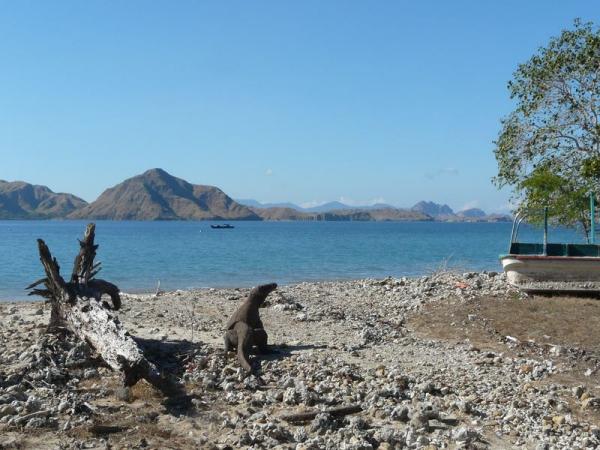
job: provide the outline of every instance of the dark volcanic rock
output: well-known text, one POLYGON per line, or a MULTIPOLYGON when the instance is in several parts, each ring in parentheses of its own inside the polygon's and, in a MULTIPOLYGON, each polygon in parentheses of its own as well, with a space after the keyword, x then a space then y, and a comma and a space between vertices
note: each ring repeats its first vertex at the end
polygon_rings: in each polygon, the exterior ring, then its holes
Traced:
POLYGON ((261 220, 258 216, 247 207, 239 204, 229 197, 221 190, 212 186, 194 185, 173 176, 161 169, 151 169, 140 175, 130 178, 115 186, 104 191, 96 201, 70 215, 71 219, 148 220, 261 220))
POLYGON ((486 213, 482 210, 478 208, 470 208, 461 211, 457 213, 458 216, 470 218, 482 218, 486 216, 486 213))
POLYGON ((9 182, 0 180, 0 219, 57 218, 63 217, 77 209, 83 207, 88 204, 84 200, 73 195, 64 193, 55 193, 46 186, 34 185, 21 181, 9 182))
POLYGON ((420 212, 430 216, 436 218, 440 216, 449 216, 454 215, 453 210, 446 204, 442 205, 432 202, 420 201, 411 208, 412 211, 420 212))

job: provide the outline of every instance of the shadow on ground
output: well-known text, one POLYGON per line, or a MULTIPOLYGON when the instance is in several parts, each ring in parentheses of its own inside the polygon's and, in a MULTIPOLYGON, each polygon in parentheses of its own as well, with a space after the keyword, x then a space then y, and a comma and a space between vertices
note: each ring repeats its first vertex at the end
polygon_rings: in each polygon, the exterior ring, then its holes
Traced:
POLYGON ((186 364, 189 358, 199 346, 199 345, 186 340, 177 340, 165 341, 154 339, 147 339, 134 337, 134 339, 140 347, 148 360, 156 365, 161 374, 165 377, 165 382, 163 386, 158 387, 165 398, 162 404, 172 416, 189 415, 193 411, 192 398, 187 392, 184 386, 179 381, 182 377, 185 371, 186 364))
POLYGON ((328 347, 325 345, 317 345, 307 344, 305 345, 286 345, 272 346, 269 353, 257 354, 255 355, 255 359, 262 361, 275 361, 280 360, 291 357, 295 353, 306 350, 323 349, 328 347))

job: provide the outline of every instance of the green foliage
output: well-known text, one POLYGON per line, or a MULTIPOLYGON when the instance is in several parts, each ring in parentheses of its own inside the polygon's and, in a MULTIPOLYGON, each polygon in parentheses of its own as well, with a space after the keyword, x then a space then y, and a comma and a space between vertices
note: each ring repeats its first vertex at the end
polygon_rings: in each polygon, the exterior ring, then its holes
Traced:
POLYGON ((498 174, 493 180, 498 187, 509 186, 514 187, 514 198, 522 207, 550 206, 558 222, 565 225, 583 224, 586 229, 587 192, 599 192, 600 165, 600 31, 590 23, 582 23, 577 19, 572 30, 565 30, 537 52, 530 60, 518 67, 508 87, 512 99, 516 100, 516 109, 502 120, 502 128, 496 142, 495 155, 498 165, 498 174))
POLYGON ((540 166, 533 170, 529 176, 517 185, 517 190, 523 194, 523 199, 518 210, 528 211, 529 221, 540 226, 543 222, 543 208, 549 206, 549 215, 556 224, 571 226, 575 224, 580 224, 587 235, 590 227, 588 212, 589 201, 588 196, 588 191, 567 179, 554 173, 552 169, 546 166, 540 166))
POLYGON ((600 180, 600 157, 595 156, 584 160, 582 163, 581 171, 582 175, 585 179, 591 180, 596 182, 600 180))

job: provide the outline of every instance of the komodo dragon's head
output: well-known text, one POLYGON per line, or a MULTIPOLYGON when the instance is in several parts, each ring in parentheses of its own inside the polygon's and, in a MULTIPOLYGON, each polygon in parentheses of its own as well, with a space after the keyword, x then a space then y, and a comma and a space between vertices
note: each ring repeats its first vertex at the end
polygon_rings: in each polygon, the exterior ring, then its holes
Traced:
POLYGON ((250 301, 258 305, 260 305, 264 302, 266 298, 271 292, 277 288, 277 283, 269 283, 271 284, 260 285, 256 287, 250 292, 249 297, 250 301))

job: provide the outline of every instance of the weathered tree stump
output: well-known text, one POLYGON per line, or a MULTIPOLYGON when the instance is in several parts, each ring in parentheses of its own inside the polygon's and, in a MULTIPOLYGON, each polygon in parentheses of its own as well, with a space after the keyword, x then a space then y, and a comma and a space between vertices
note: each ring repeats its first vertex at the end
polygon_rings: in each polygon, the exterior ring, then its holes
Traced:
POLYGON ((66 282, 60 274, 60 267, 43 240, 37 239, 40 259, 46 273, 46 277, 31 284, 27 289, 31 289, 30 295, 44 296, 51 305, 51 316, 48 331, 65 328, 86 342, 93 348, 109 367, 122 373, 124 386, 131 386, 143 379, 160 388, 164 383, 156 367, 146 359, 142 351, 120 322, 113 311, 119 309, 121 305, 118 287, 106 281, 93 278, 100 270, 100 263, 93 264, 97 247, 94 243, 95 233, 95 226, 92 222, 87 227, 84 238, 80 243, 80 250, 75 260, 70 282, 66 282), (103 295, 108 295, 112 302, 112 308, 102 300, 103 295), (43 283, 46 289, 35 288, 43 283))

